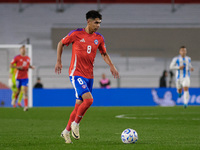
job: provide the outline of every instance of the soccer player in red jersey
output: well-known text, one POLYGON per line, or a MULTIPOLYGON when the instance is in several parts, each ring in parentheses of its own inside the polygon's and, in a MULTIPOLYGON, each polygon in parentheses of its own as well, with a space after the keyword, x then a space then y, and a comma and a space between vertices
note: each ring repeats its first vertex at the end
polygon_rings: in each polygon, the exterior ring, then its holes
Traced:
POLYGON ((71 129, 72 131, 72 136, 76 139, 80 139, 79 128, 79 123, 89 107, 92 105, 93 101, 92 91, 93 81, 93 68, 94 60, 96 56, 97 49, 99 49, 102 57, 106 63, 110 66, 110 70, 114 78, 119 78, 119 74, 106 51, 106 47, 104 41, 104 39, 102 35, 96 32, 99 29, 102 17, 98 11, 92 10, 87 12, 86 16, 87 24, 86 28, 77 29, 72 31, 58 43, 57 50, 57 62, 55 66, 55 72, 60 74, 62 69, 62 63, 61 58, 64 44, 67 46, 72 43, 72 52, 71 63, 69 69, 69 74, 70 80, 75 90, 76 100, 75 107, 71 114, 66 128, 62 131, 61 135, 65 140, 66 143, 71 143, 70 134, 71 129))
POLYGON ((15 68, 17 69, 16 78, 16 84, 18 89, 14 100, 12 101, 12 105, 14 106, 18 97, 19 94, 22 88, 23 91, 24 97, 24 111, 27 111, 28 109, 28 78, 28 70, 29 68, 34 69, 34 66, 31 66, 30 63, 30 59, 27 55, 26 57, 26 49, 24 45, 20 48, 20 55, 15 56, 13 60, 11 62, 10 66, 11 68, 15 68), (17 65, 14 65, 15 64, 17 65))

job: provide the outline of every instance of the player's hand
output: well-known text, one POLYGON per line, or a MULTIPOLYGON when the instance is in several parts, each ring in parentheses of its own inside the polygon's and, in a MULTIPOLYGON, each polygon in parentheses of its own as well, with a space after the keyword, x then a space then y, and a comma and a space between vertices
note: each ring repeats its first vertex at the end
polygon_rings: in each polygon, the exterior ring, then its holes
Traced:
POLYGON ((57 62, 55 66, 55 73, 57 74, 61 74, 62 67, 62 63, 61 62, 57 62))
POLYGON ((194 71, 194 68, 191 68, 191 71, 194 71))
POLYGON ((35 66, 31 66, 31 69, 35 69, 35 66))
POLYGON ((12 80, 10 77, 8 80, 8 85, 11 89, 13 85, 12 80))
POLYGON ((18 66, 16 67, 18 70, 22 70, 23 68, 23 66, 18 66))
POLYGON ((178 68, 181 70, 186 66, 183 65, 178 68))
POLYGON ((115 78, 119 78, 119 74, 117 70, 114 65, 110 67, 110 70, 112 74, 114 77, 115 78))

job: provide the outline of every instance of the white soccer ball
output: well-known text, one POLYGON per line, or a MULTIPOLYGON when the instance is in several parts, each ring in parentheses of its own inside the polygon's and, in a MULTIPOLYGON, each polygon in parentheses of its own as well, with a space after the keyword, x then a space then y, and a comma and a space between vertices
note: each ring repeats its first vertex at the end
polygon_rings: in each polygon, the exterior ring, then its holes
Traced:
POLYGON ((128 128, 129 129, 126 129, 122 132, 121 137, 122 142, 127 144, 130 143, 135 143, 138 139, 138 135, 136 131, 132 129, 128 128))

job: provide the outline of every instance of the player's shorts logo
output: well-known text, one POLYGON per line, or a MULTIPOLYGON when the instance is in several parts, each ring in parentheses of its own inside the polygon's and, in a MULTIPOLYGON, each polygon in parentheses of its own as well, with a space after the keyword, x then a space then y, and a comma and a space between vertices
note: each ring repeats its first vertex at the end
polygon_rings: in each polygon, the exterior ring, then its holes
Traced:
POLYGON ((98 40, 96 40, 98 39, 94 40, 94 42, 97 46, 98 43, 98 40))
POLYGON ((86 85, 83 84, 82 87, 84 90, 86 87, 86 85))

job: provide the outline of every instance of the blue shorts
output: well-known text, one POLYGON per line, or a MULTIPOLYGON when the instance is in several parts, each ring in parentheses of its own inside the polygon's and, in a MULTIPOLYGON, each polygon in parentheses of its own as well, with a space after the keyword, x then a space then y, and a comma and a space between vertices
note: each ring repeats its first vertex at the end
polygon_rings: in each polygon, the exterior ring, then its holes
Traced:
POLYGON ((16 84, 17 88, 20 88, 22 86, 28 86, 28 80, 29 82, 28 78, 26 79, 16 79, 16 84))
POLYGON ((82 100, 83 100, 82 96, 83 94, 88 92, 92 93, 93 81, 93 79, 89 79, 79 76, 71 76, 69 77, 72 84, 75 90, 75 95, 77 99, 82 100))

